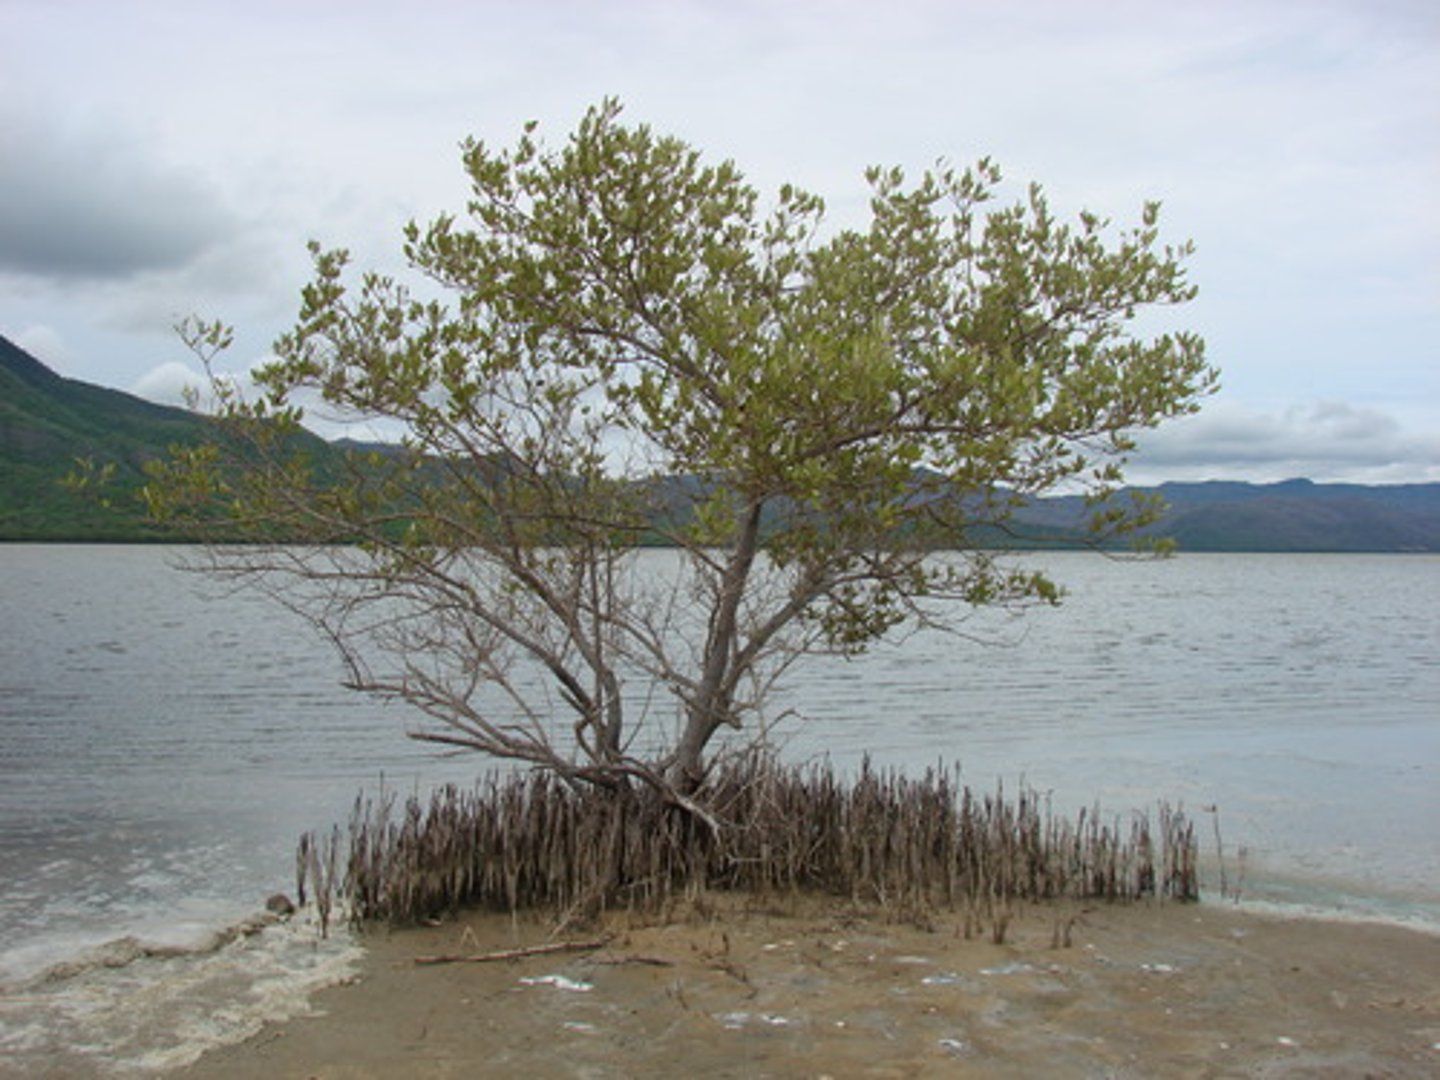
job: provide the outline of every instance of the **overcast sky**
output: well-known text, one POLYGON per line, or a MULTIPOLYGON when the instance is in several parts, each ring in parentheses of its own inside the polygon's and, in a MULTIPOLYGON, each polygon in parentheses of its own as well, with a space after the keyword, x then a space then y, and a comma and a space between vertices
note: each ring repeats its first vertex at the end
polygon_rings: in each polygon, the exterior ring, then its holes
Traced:
POLYGON ((192 364, 170 327, 187 313, 225 318, 241 331, 233 366, 257 361, 294 313, 307 270, 306 239, 350 247, 362 265, 393 269, 403 222, 461 208, 466 191, 456 148, 466 135, 507 144, 530 118, 559 142, 589 105, 610 94, 625 101, 627 118, 682 136, 714 158, 732 158, 765 193, 790 180, 824 195, 839 225, 864 206, 864 166, 997 159, 1017 197, 1031 179, 1045 184, 1055 209, 1135 221, 1144 199, 1162 199, 1165 234, 1197 243, 1191 272, 1202 293, 1179 323, 1205 335, 1224 387, 1200 415, 1154 435, 1132 469, 1134 479, 1440 481, 1440 27, 1435 0, 1274 0, 1136 3, 1113 0, 792 2, 749 0, 526 2, 0 0, 0 332, 69 376, 174 402, 192 364))

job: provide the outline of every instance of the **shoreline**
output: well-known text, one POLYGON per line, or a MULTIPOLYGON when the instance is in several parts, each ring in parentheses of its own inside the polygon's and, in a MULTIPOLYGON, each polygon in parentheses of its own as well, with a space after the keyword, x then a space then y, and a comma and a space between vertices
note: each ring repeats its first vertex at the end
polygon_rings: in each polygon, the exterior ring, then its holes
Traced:
POLYGON ((769 899, 720 896, 662 923, 617 913, 598 927, 553 932, 541 918, 469 912, 431 928, 368 931, 359 976, 314 995, 308 1015, 265 1027, 247 1041, 211 1050, 192 1065, 164 1074, 182 1080, 221 1080, 259 1075, 340 1080, 402 1076, 660 1077, 685 1072, 704 1077, 1113 1076, 1434 1076, 1440 1069, 1440 935, 1388 924, 1289 917, 1218 904, 1026 905, 1010 920, 1003 945, 984 932, 967 938, 960 913, 938 913, 929 927, 887 922, 873 912, 827 898, 769 899), (478 963, 469 958, 561 942, 592 945, 603 938, 604 946, 478 963))

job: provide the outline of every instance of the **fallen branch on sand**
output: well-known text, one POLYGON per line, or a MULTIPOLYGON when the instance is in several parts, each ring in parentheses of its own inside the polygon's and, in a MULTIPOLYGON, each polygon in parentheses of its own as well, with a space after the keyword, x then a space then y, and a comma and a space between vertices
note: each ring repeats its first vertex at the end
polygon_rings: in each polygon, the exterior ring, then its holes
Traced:
POLYGON ((433 965, 453 963, 478 963, 511 961, 536 956, 568 952, 592 951, 602 948, 612 940, 613 934, 599 939, 584 941, 564 941, 481 954, 447 954, 415 957, 413 961, 415 965, 433 965))

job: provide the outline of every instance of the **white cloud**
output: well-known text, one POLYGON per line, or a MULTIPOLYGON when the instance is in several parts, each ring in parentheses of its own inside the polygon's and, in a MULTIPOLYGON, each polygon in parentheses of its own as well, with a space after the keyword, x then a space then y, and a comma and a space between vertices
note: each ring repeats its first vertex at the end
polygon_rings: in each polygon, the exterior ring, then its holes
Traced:
POLYGON ((9 336, 14 344, 58 373, 65 374, 72 364, 74 357, 60 333, 50 326, 42 324, 32 324, 9 336))
POLYGON ((199 393, 207 383, 206 377, 191 367, 179 361, 166 361, 153 368, 138 379, 131 388, 131 392, 138 396, 159 404, 175 406, 185 406, 189 404, 191 395, 199 393))
MULTIPOLYGON (((179 361, 165 361, 146 372, 130 388, 131 393, 158 404, 208 411, 215 403, 210 378, 195 366, 179 361)), ((404 427, 394 422, 343 415, 325 405, 314 391, 300 391, 291 400, 305 408, 304 427, 327 440, 347 439, 364 442, 398 442, 404 434, 404 427)), ((218 370, 216 375, 244 400, 253 400, 259 393, 252 373, 254 368, 273 358, 266 356, 256 360, 245 370, 218 370)))

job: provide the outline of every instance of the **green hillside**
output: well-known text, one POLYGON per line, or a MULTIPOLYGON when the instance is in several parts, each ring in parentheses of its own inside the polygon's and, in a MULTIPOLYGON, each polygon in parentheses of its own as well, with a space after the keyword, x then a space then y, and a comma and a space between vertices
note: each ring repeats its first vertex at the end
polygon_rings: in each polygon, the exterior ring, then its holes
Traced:
POLYGON ((194 443, 207 437, 206 421, 184 410, 156 405, 128 394, 61 377, 9 341, 0 336, 0 539, 86 540, 159 538, 162 534, 146 521, 135 493, 143 482, 143 465, 177 443, 194 443), (72 489, 61 482, 76 471, 79 459, 88 459, 97 470, 110 465, 114 473, 102 491, 72 489))

